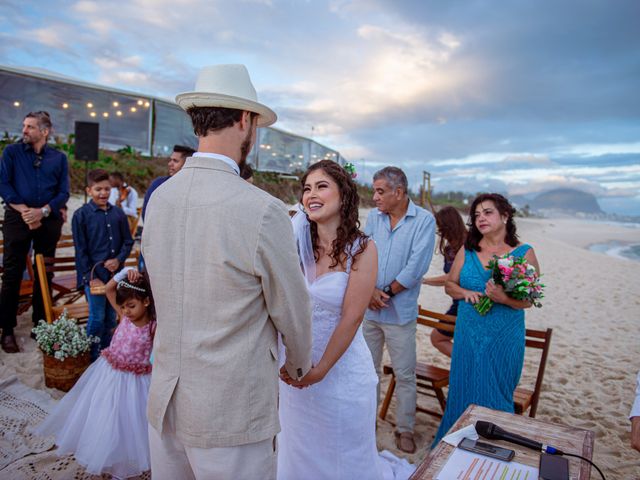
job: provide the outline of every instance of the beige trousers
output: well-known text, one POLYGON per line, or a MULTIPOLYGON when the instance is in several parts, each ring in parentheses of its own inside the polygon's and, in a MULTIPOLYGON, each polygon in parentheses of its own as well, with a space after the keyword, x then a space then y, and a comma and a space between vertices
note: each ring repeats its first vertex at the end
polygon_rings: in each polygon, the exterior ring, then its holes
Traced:
POLYGON ((151 472, 153 480, 275 480, 277 455, 275 437, 254 443, 230 447, 206 448, 191 447, 183 444, 175 435, 172 429, 166 427, 172 424, 170 408, 165 419, 164 433, 160 434, 149 424, 149 440, 151 459, 151 472))
MULTIPOLYGON (((391 325, 368 320, 364 320, 363 325, 363 333, 367 344, 372 354, 373 361, 379 380, 382 376, 382 369, 381 365, 384 345, 386 343, 396 379, 396 428, 398 432, 413 432, 414 428, 417 396, 416 383, 416 334, 417 322, 413 321, 403 325, 391 325)), ((380 401, 380 380, 378 384, 378 404, 380 401)))

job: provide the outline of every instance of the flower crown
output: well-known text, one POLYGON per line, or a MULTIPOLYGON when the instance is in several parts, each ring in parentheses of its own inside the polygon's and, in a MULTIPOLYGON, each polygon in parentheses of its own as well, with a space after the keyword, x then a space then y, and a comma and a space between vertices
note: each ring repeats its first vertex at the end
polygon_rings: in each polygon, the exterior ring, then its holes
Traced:
POLYGON ((146 289, 136 286, 135 286, 123 280, 123 281, 118 282, 117 287, 118 288, 119 288, 123 287, 131 289, 144 293, 146 293, 146 289))
POLYGON ((357 173, 355 167, 355 165, 349 162, 346 162, 343 167, 346 172, 350 175, 353 180, 357 177, 357 173))

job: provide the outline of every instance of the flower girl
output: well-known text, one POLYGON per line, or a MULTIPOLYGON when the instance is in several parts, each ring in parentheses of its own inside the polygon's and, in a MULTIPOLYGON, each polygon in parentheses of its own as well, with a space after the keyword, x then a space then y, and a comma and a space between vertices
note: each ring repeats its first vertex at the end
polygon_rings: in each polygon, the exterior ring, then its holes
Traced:
POLYGON ((74 454, 77 461, 91 474, 108 473, 115 477, 124 478, 139 475, 150 468, 146 407, 151 374, 150 356, 155 328, 155 315, 148 281, 137 270, 129 269, 120 272, 107 283, 106 294, 111 304, 121 312, 121 319, 109 347, 101 352, 100 358, 88 368, 75 385, 60 401, 51 413, 33 432, 39 435, 55 435, 59 455, 74 454))

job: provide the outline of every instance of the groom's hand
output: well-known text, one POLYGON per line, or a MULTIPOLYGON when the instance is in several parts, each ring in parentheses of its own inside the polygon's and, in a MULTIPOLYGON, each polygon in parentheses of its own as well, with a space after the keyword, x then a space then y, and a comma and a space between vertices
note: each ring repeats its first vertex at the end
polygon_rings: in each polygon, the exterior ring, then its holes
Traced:
POLYGON ((297 388, 303 388, 305 387, 294 385, 297 381, 290 377, 290 376, 285 367, 283 365, 280 370, 280 374, 279 376, 282 381, 287 384, 291 386, 295 386, 297 388))
POLYGON ((323 380, 323 379, 327 372, 323 372, 318 366, 313 366, 309 372, 305 376, 299 380, 292 380, 291 386, 298 388, 305 388, 310 386, 323 380))

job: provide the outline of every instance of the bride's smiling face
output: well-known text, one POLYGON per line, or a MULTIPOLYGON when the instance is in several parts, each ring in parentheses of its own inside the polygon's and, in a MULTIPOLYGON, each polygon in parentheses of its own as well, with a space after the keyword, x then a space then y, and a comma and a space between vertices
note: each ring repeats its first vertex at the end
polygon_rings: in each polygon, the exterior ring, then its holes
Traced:
POLYGON ((302 203, 310 220, 317 223, 322 223, 340 216, 341 197, 338 184, 320 168, 310 173, 306 179, 303 189, 302 203))

